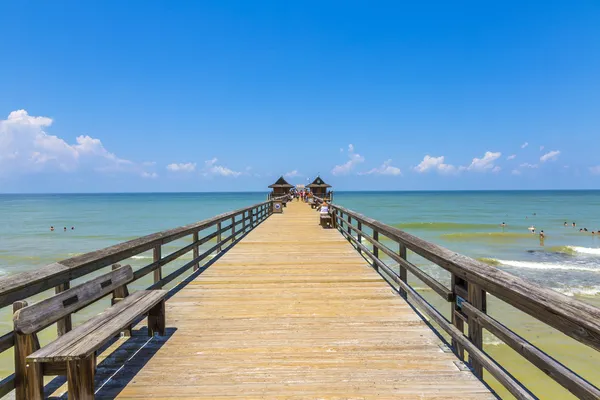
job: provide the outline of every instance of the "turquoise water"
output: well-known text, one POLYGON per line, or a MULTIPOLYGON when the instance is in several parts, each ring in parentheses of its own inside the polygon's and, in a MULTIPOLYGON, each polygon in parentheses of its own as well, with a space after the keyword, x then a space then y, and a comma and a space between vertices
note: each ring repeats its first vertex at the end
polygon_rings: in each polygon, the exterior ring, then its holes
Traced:
MULTIPOLYGON (((498 192, 336 192, 335 202, 458 252, 477 258, 483 258, 502 269, 570 295, 592 296, 600 295, 600 237, 590 233, 600 229, 600 191, 506 191, 498 192), (530 234, 527 228, 533 225, 547 234, 543 246, 537 235, 530 234), (578 231, 583 227, 588 228, 587 234, 578 231), (499 225, 503 222, 507 224, 503 230, 499 225)), ((104 194, 0 195, 0 274, 34 269, 49 263, 147 234, 211 217, 217 214, 264 201, 266 193, 175 193, 171 194, 104 194), (52 233, 49 226, 57 229, 52 233)), ((428 269, 428 263, 421 259, 420 266, 428 269)), ((143 265, 144 255, 136 259, 143 265)))
MULTIPOLYGON (((481 259, 511 273, 600 307, 600 237, 590 233, 600 229, 600 191, 505 191, 497 192, 335 192, 335 202, 356 211, 468 256, 481 259), (533 225, 547 234, 544 243, 527 229, 533 225), (585 227, 588 233, 578 232, 585 227)), ((0 195, 0 274, 5 275, 38 268, 47 264, 158 231, 187 224, 229 211, 265 201, 267 193, 174 193, 166 194, 0 195)), ((599 354, 489 296, 488 302, 489 313, 597 385, 596 367, 600 361, 599 354)), ((484 337, 484 348, 543 399, 560 392, 559 398, 571 398, 568 393, 526 363, 515 353, 487 333, 484 337)), ((447 272, 409 252, 409 260, 447 285, 450 277, 447 272)), ((410 282, 421 290, 424 296, 446 314, 450 308, 419 282, 410 282)), ((109 305, 105 301, 76 314, 74 320, 76 324, 109 305)), ((10 306, 0 310, 0 335, 12 327, 10 306)), ((11 351, 0 355, 0 378, 12 372, 11 351)), ((134 269, 151 263, 151 251, 126 260, 134 269)), ((162 254, 167 254, 190 242, 188 237, 166 245, 162 254)), ((165 268, 164 275, 191 259, 189 253, 165 268)), ((41 337, 43 343, 55 337, 55 329, 50 326, 41 337)), ((134 284, 133 289, 149 286, 152 278, 148 276, 134 284)), ((490 380, 491 385, 504 397, 506 393, 490 380)))

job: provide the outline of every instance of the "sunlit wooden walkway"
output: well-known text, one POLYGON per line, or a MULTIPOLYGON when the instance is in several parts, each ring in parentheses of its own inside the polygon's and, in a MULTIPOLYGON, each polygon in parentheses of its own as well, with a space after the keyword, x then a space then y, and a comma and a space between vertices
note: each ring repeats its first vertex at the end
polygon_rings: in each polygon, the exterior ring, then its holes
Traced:
MULTIPOLYGON (((213 265, 188 284, 167 302, 167 326, 171 328, 169 336, 163 339, 154 338, 142 346, 139 339, 129 339, 131 347, 140 346, 135 356, 124 351, 131 359, 102 388, 99 382, 98 398, 177 399, 182 398, 205 399, 231 398, 256 399, 376 399, 443 399, 494 398, 486 387, 469 372, 459 371, 452 353, 442 351, 440 341, 404 300, 396 294, 337 231, 319 227, 317 213, 305 204, 293 202, 288 205, 284 214, 274 214, 250 233, 213 265)), ((127 347, 122 339, 115 346, 127 347)), ((98 375, 106 372, 100 363, 98 375)))

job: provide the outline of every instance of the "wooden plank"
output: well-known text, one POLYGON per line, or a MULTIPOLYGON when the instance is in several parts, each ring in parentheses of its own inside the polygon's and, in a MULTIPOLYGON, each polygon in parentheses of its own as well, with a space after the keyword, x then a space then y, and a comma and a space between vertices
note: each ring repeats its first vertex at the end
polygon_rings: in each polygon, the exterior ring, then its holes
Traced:
POLYGON ((221 256, 219 260, 177 291, 166 303, 167 325, 177 328, 172 335, 158 344, 152 342, 136 356, 142 358, 124 366, 122 373, 134 373, 136 378, 124 384, 115 379, 101 391, 104 397, 157 399, 175 398, 216 399, 222 398, 255 399, 357 398, 488 399, 495 398, 487 388, 468 371, 459 371, 454 354, 440 352, 440 340, 405 300, 399 297, 337 231, 319 228, 319 216, 305 203, 289 202, 284 214, 272 215, 221 256))
POLYGON ((67 315, 77 311, 107 295, 114 291, 118 287, 132 280, 133 276, 132 270, 130 266, 126 266, 98 277, 92 280, 64 291, 52 297, 43 300, 30 306, 19 309, 14 314, 15 331, 25 334, 31 334, 39 331, 67 315))
POLYGON ((600 399, 600 389, 596 387, 544 352, 493 318, 478 309, 472 305, 467 303, 463 303, 463 311, 473 320, 478 324, 489 331, 538 368, 579 398, 589 400, 600 399))
POLYGON ((168 292, 163 290, 154 290, 150 291, 137 291, 125 299, 52 342, 26 357, 28 361, 38 362, 54 362, 84 359, 117 334, 125 327, 133 323, 138 316, 146 314, 150 309, 165 298, 168 292))
POLYGON ((595 349, 600 351, 600 309, 591 305, 530 282, 499 269, 431 243, 400 230, 335 204, 334 207, 361 220, 363 224, 379 231, 390 239, 403 243, 408 249, 446 269, 461 278, 480 286, 483 290, 581 342, 595 349))
POLYGON ((13 347, 14 343, 14 331, 13 333, 12 331, 7 333, 0 337, 0 353, 1 353, 13 347))

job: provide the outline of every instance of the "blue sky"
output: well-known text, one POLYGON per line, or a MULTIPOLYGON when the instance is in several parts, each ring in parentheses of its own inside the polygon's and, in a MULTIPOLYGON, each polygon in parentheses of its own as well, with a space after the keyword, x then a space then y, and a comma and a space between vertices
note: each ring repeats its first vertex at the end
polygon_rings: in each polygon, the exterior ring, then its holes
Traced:
POLYGON ((192 2, 120 1, 65 1, 4 1, 0 6, 0 37, 4 38, 0 63, 0 192, 177 191, 263 190, 281 174, 288 174, 291 183, 302 183, 319 173, 338 190, 600 188, 600 4, 596 1, 415 2, 231 1, 192 2))

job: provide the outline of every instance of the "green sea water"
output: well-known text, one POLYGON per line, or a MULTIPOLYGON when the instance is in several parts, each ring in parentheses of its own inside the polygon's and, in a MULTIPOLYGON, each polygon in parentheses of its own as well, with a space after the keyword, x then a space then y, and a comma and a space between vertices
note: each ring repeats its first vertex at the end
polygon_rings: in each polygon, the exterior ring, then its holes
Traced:
MULTIPOLYGON (((453 250, 481 260, 516 275, 600 307, 600 238, 590 232, 600 230, 600 191, 503 191, 499 192, 337 192, 334 202, 453 250), (544 243, 527 229, 532 226, 546 233, 544 243), (587 233, 578 231, 585 226, 587 233)), ((267 193, 169 193, 171 194, 0 195, 0 274, 5 275, 35 269, 53 262, 151 233, 208 218, 217 214, 264 201, 267 193)), ((490 296, 488 308, 492 315, 598 386, 600 381, 597 371, 600 361, 597 353, 490 296)), ((504 366, 542 398, 571 398, 568 393, 490 335, 485 335, 485 350, 502 362, 504 366)), ((409 252, 409 259, 442 282, 449 284, 450 274, 409 252)), ((449 307, 420 282, 411 281, 426 297, 449 316, 449 307)), ((0 334, 9 331, 12 325, 10 309, 0 310, 0 334)), ((6 352, 0 356, 0 371, 4 377, 12 371, 12 354, 6 352)), ((125 261, 135 268, 151 263, 152 254, 148 252, 125 261)), ((84 320, 106 304, 100 304, 75 315, 75 322, 84 320)), ((188 238, 166 245, 162 253, 167 254, 188 243, 188 238)), ((182 265, 192 257, 188 254, 168 267, 165 273, 182 265)), ((54 334, 50 327, 42 336, 42 342, 50 340, 54 334)), ((506 393, 491 380, 490 384, 504 397, 506 393)), ((136 287, 146 287, 150 282, 141 280, 136 287)))

